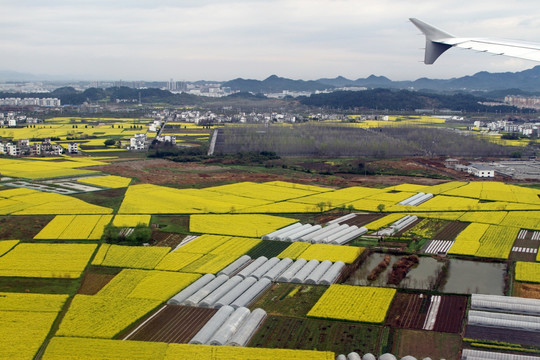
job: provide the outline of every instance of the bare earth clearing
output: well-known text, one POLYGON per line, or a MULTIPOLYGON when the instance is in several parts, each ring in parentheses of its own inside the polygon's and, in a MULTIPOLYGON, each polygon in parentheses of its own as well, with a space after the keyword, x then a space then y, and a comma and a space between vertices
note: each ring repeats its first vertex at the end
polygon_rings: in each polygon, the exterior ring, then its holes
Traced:
MULTIPOLYGON (((306 184, 321 184, 329 186, 352 186, 356 185, 369 186, 390 186, 405 183, 411 183, 427 185, 432 185, 444 182, 438 179, 432 179, 420 177, 394 176, 367 176, 351 174, 336 174, 332 176, 296 172, 285 175, 250 171, 248 166, 245 170, 228 168, 224 166, 206 165, 191 163, 181 163, 160 159, 116 162, 110 165, 92 167, 92 169, 121 176, 135 178, 140 183, 149 183, 158 185, 173 184, 180 186, 212 186, 216 184, 247 181, 258 182, 274 181, 278 180, 296 182, 306 184)), ((414 167, 419 165, 411 163, 414 167)))

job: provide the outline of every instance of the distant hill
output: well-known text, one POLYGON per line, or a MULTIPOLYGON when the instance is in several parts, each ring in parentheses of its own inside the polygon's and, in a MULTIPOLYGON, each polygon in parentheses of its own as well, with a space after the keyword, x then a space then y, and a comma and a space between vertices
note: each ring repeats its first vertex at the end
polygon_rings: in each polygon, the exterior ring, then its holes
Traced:
POLYGON ((513 88, 531 92, 540 92, 540 65, 533 68, 519 72, 491 73, 483 71, 470 76, 448 79, 436 79, 422 78, 412 81, 393 81, 383 76, 376 76, 372 75, 367 78, 361 78, 354 80, 350 80, 340 76, 334 79, 319 79, 318 82, 336 87, 351 86, 359 86, 373 88, 413 89, 418 90, 422 89, 444 91, 488 91, 501 90, 513 88))
POLYGON ((334 86, 315 81, 293 80, 272 75, 263 81, 238 78, 224 83, 223 82, 222 87, 229 87, 235 91, 259 93, 272 93, 281 92, 285 90, 294 91, 312 91, 329 89, 334 88, 334 86))

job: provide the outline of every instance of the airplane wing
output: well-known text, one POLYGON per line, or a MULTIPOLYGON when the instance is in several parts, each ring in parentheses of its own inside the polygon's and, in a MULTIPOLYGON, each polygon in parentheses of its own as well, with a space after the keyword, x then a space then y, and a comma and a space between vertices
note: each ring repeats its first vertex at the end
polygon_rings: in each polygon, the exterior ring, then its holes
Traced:
POLYGON ((540 62, 540 43, 534 43, 511 40, 503 40, 484 38, 462 38, 453 36, 435 27, 414 18, 408 19, 426 36, 426 43, 424 64, 433 64, 438 57, 447 50, 452 47, 475 50, 482 52, 486 52, 498 55, 502 55, 540 62))

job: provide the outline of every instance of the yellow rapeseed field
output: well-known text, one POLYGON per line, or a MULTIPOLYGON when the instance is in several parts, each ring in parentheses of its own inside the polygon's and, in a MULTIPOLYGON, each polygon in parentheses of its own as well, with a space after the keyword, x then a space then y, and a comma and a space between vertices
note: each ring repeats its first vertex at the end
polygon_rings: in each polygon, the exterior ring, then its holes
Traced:
POLYGON ((101 238, 105 225, 110 222, 112 215, 58 215, 41 230, 33 239, 52 239, 75 240, 83 240, 87 239, 96 240, 101 238))
POLYGON ((19 244, 9 252, 0 258, 0 276, 23 277, 67 278, 78 278, 86 266, 96 247, 96 244, 44 244, 22 243, 19 244))
POLYGON ((0 358, 5 359, 33 359, 49 332, 53 323, 68 297, 68 295, 60 295, 17 293, 0 293, 0 358))
POLYGON ((140 341, 129 341, 67 337, 53 337, 43 356, 43 360, 78 360, 82 359, 93 360, 107 359, 112 360, 165 360, 188 359, 229 360, 272 360, 281 359, 302 360, 306 359, 315 360, 333 360, 335 356, 334 352, 307 350, 277 349, 202 345, 182 344, 171 344, 140 341))
POLYGON ((287 218, 268 215, 191 215, 190 220, 190 231, 196 233, 219 234, 235 236, 254 237, 260 238, 262 236, 278 229, 298 221, 297 219, 287 218))
POLYGON ((47 215, 54 214, 58 215, 63 214, 108 214, 112 213, 112 209, 100 206, 94 205, 70 196, 27 189, 19 189, 24 191, 17 192, 10 190, 6 190, 0 191, 0 215, 47 215))
POLYGON ((361 247, 351 246, 345 246, 326 244, 312 244, 304 250, 297 258, 303 258, 309 261, 310 260, 315 259, 321 261, 328 260, 333 262, 340 261, 344 262, 349 264, 354 262, 358 257, 366 248, 361 247))
POLYGON ((284 250, 279 254, 278 253, 277 257, 282 259, 285 258, 290 258, 294 260, 298 259, 300 256, 310 245, 309 243, 299 242, 293 242, 284 250))
POLYGON ((66 314, 62 320, 56 335, 61 336, 89 337, 96 338, 112 338, 142 317, 147 314, 161 304, 162 300, 154 300, 135 298, 109 297, 101 296, 75 295, 66 314))
POLYGON ((94 265, 141 269, 153 269, 172 248, 166 247, 161 247, 127 246, 103 244, 104 250, 97 253, 92 263, 94 265), (102 255, 106 251, 105 256, 102 255))
POLYGON ((128 215, 120 214, 115 216, 113 222, 113 226, 118 227, 135 227, 140 224, 148 226, 151 219, 151 215, 128 215))
POLYGON ((373 323, 383 323, 396 291, 396 289, 333 284, 327 290, 309 312, 307 315, 313 317, 373 323))
POLYGON ((6 253, 12 249, 13 247, 19 243, 19 240, 2 240, 4 241, 0 241, 0 256, 4 255, 6 253))
POLYGON ((480 240, 490 225, 486 224, 476 223, 471 223, 457 236, 454 243, 448 252, 449 254, 453 254, 474 256, 478 250, 480 246, 480 240))
POLYGON ((197 274, 150 270, 124 269, 117 275, 102 289, 98 292, 97 296, 150 299, 166 301, 201 276, 197 274))
POLYGON ((540 283, 540 263, 525 262, 517 261, 515 269, 515 280, 520 281, 535 283, 540 283))
POLYGON ((83 183, 85 183, 100 186, 108 188, 121 188, 129 186, 130 182, 131 182, 131 178, 124 177, 112 175, 107 176, 87 177, 76 180, 83 183))

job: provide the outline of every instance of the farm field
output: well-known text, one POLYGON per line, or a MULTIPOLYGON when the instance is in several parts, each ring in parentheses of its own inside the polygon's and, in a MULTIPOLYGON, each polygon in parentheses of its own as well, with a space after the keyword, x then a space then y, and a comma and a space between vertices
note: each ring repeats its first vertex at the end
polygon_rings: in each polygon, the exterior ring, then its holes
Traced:
POLYGON ((410 355, 421 359, 425 357, 430 357, 434 359, 444 358, 450 360, 460 360, 459 352, 461 348, 462 340, 458 334, 442 333, 418 330, 408 330, 402 329, 396 331, 394 336, 392 353, 399 357, 410 355))
POLYGON ((249 347, 264 347, 296 349, 316 349, 324 351, 332 351, 338 354, 354 351, 361 353, 379 353, 383 335, 382 327, 378 326, 316 319, 302 319, 278 316, 269 316, 249 343, 249 347))
POLYGON ((134 340, 155 342, 178 343, 188 343, 191 339, 217 311, 216 309, 190 307, 170 305, 166 305, 163 309, 159 309, 156 316, 139 328, 138 327, 132 332, 126 330, 126 336, 121 338, 127 340, 134 340))
POLYGON ((276 283, 260 298, 255 303, 251 305, 251 309, 260 308, 265 309, 268 314, 302 318, 306 316, 309 311, 323 294, 327 290, 327 286, 306 285, 286 283, 276 283))
POLYGON ((428 328, 429 324, 426 320, 429 314, 431 301, 434 297, 424 294, 416 294, 398 293, 395 298, 389 310, 386 322, 388 326, 406 329, 427 330, 431 330, 439 332, 460 333, 462 329, 463 320, 467 304, 467 297, 461 296, 443 295, 434 319, 433 328, 428 328))
MULTIPOLYGON (((59 187, 46 179, 64 176, 93 190, 79 190, 70 195, 13 187, 1 181, 0 194, 0 291, 20 295, 62 295, 63 302, 52 312, 38 300, 32 310, 2 310, 1 327, 13 322, 17 331, 25 333, 23 324, 37 324, 28 334, 28 351, 35 355, 46 339, 51 341, 38 356, 44 359, 86 358, 91 355, 120 359, 130 358, 167 359, 196 357, 272 359, 291 358, 334 359, 334 354, 392 352, 398 356, 458 359, 470 293, 508 295, 510 290, 516 295, 538 298, 537 273, 540 226, 540 190, 495 182, 460 182, 409 184, 372 187, 361 181, 348 184, 315 181, 321 175, 298 175, 306 184, 285 181, 289 170, 282 168, 244 178, 240 170, 236 181, 231 169, 213 165, 173 164, 161 159, 151 163, 178 170, 178 182, 164 180, 156 169, 156 185, 143 161, 119 161, 116 167, 134 169, 133 176, 108 175, 110 158, 61 158, 55 159, 0 159, 3 175, 33 180, 28 183, 59 187), (348 264, 337 273, 340 283, 327 286, 302 283, 274 283, 250 305, 250 309, 262 308, 268 315, 246 348, 195 346, 185 344, 218 310, 164 304, 173 296, 209 274, 216 274, 245 254, 256 257, 341 261, 348 264), (342 224, 367 227, 370 232, 353 240, 359 246, 261 240, 261 236, 297 222, 327 226, 325 222, 336 219, 342 224), (104 243, 103 230, 108 224, 122 229, 138 225, 148 226, 153 234, 144 247, 104 243), (390 284, 384 271, 379 274, 380 282, 364 280, 388 256, 387 272, 402 258, 414 259, 421 254, 397 285, 390 284), (432 240, 454 241, 447 256, 426 256, 423 252, 432 240), (418 216, 416 221, 380 239, 371 232, 392 226, 408 215, 418 216), (397 204, 421 192, 435 194, 434 198, 417 207, 397 204), (188 188, 181 178, 185 174, 196 175, 213 186, 188 188), (158 314, 129 337, 129 341, 119 341, 158 310, 158 314), (208 179, 214 175, 228 173, 229 178, 208 179), (33 318, 16 312, 41 313, 33 318), (319 350, 307 353, 292 349, 319 350), (67 347, 77 350, 66 355, 67 347), (349 214, 361 210, 369 213, 349 214)), ((465 336, 488 341, 518 341, 495 332, 468 326, 465 336)), ((522 344, 539 347, 540 339, 530 333, 520 333, 522 344)), ((6 332, 2 344, 15 343, 15 332, 6 332)), ((95 138, 87 146, 99 146, 95 138)))

